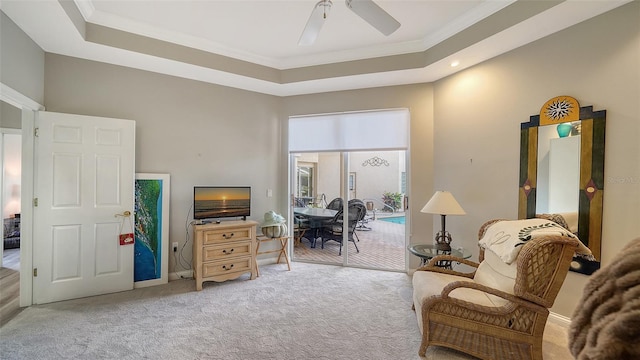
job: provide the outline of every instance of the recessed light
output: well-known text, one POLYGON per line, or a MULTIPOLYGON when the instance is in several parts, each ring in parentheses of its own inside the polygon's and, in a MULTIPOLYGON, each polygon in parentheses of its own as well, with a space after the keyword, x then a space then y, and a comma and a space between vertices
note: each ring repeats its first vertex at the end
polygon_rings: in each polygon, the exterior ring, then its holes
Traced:
POLYGON ((456 67, 461 63, 457 60, 455 60, 451 62, 450 66, 452 67, 456 67))

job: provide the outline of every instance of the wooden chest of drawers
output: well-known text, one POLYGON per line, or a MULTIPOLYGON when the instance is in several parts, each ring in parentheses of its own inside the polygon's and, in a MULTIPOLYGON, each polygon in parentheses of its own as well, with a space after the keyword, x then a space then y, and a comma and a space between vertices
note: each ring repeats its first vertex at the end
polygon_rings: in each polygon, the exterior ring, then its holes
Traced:
POLYGON ((197 291, 202 290, 202 283, 206 281, 224 281, 237 278, 246 273, 250 273, 250 279, 255 279, 256 275, 255 259, 256 231, 257 222, 248 220, 246 221, 223 221, 218 224, 195 225, 194 230, 193 259, 194 274, 197 291))

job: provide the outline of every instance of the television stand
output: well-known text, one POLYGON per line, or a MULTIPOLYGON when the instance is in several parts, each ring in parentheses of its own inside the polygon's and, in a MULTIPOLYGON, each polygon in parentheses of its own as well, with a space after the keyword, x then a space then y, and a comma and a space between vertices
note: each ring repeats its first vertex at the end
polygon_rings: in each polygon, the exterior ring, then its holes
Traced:
POLYGON ((246 273, 250 273, 250 280, 255 279, 257 275, 255 263, 256 231, 257 222, 251 220, 237 221, 226 221, 219 223, 211 223, 194 226, 193 259, 194 276, 196 283, 196 290, 202 290, 202 284, 206 281, 214 281, 221 282, 237 278, 246 273))

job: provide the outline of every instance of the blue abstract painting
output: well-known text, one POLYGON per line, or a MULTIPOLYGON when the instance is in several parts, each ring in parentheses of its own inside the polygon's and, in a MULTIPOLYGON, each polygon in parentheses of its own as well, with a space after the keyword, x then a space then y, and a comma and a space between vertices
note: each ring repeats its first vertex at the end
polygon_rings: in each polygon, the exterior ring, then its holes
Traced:
POLYGON ((135 188, 135 227, 134 232, 135 236, 134 255, 134 282, 156 279, 162 278, 162 264, 163 246, 162 242, 163 200, 163 179, 136 179, 135 188))

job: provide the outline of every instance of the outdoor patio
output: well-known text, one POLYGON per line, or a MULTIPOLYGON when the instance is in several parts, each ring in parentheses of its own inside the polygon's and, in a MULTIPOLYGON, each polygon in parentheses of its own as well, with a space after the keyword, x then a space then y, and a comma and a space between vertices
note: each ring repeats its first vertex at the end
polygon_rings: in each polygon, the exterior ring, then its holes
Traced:
MULTIPOLYGON (((369 221, 365 226, 372 230, 356 230, 357 238, 357 246, 360 251, 358 254, 353 243, 349 241, 348 248, 349 252, 348 263, 352 265, 389 270, 396 270, 403 271, 405 267, 405 255, 406 251, 404 235, 405 225, 377 219, 369 221)), ((325 242, 324 249, 321 248, 321 240, 318 239, 316 248, 311 248, 311 242, 303 237, 301 244, 295 244, 293 257, 294 261, 304 261, 326 263, 342 263, 342 257, 338 255, 340 244, 334 241, 325 242)))

